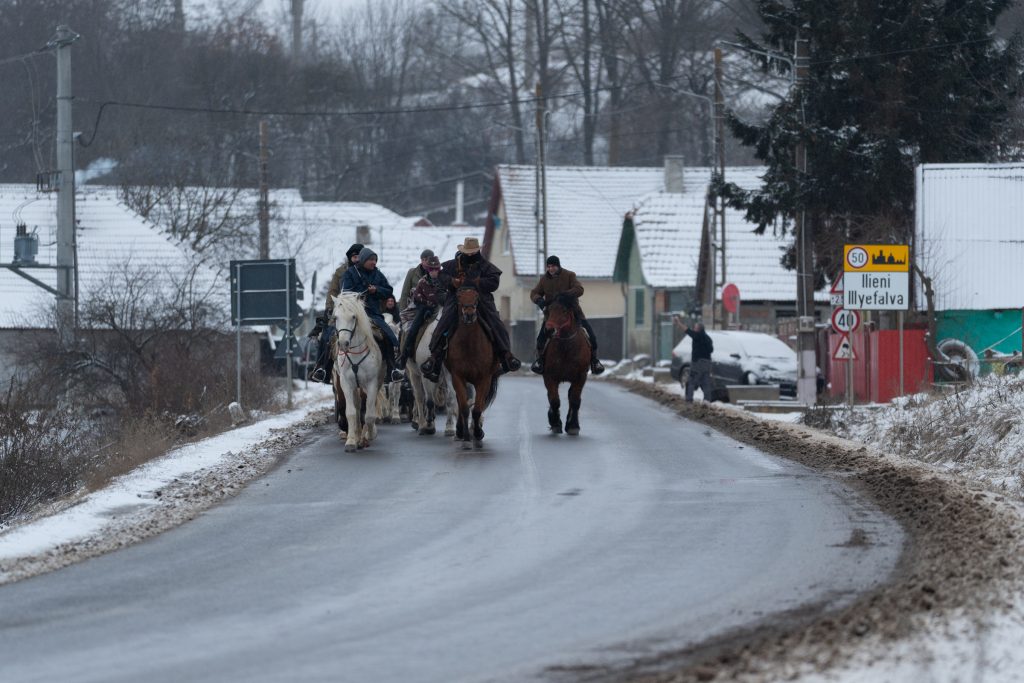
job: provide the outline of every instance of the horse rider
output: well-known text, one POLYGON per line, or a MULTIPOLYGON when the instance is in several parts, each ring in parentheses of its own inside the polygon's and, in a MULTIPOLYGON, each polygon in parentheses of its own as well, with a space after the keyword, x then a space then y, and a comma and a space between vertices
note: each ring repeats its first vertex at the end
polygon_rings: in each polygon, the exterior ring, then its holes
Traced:
POLYGON ((430 258, 435 256, 434 252, 429 249, 424 249, 420 255, 420 263, 409 269, 405 277, 398 303, 399 311, 403 311, 409 306, 411 293, 420 280, 427 275, 427 263, 430 258))
POLYGON ((364 307, 368 316, 382 333, 381 349, 386 365, 386 377, 392 377, 396 374, 395 359, 395 351, 398 345, 398 341, 394 331, 386 322, 381 310, 385 301, 393 295, 393 290, 386 277, 377 267, 377 254, 365 246, 359 253, 356 265, 347 269, 342 280, 342 290, 364 294, 364 307))
POLYGON ((426 320, 430 318, 444 301, 447 294, 446 283, 440 278, 441 264, 439 258, 431 253, 425 260, 424 266, 426 274, 418 281, 411 293, 411 303, 403 312, 403 318, 406 311, 415 311, 414 315, 408 328, 404 333, 404 339, 397 364, 398 369, 404 368, 409 357, 415 353, 416 338, 420 329, 426 320))
POLYGON ((446 280, 448 295, 444 302, 441 316, 430 342, 431 356, 421 366, 422 376, 431 381, 438 381, 448 342, 458 324, 458 308, 456 294, 461 287, 473 287, 479 292, 478 309, 479 320, 490 332, 490 337, 501 366, 501 373, 518 370, 522 363, 511 353, 508 334, 494 304, 493 293, 499 286, 501 271, 481 255, 479 239, 468 236, 458 248, 455 258, 442 264, 441 273, 446 280))
MULTIPOLYGON (((547 320, 547 306, 551 304, 559 294, 568 294, 578 299, 583 295, 584 289, 578 280, 575 272, 561 268, 559 256, 552 255, 546 259, 546 271, 541 277, 538 283, 530 292, 530 299, 544 311, 544 319, 547 320)), ((577 301, 574 313, 578 321, 588 334, 591 348, 590 369, 592 374, 599 375, 605 370, 597 355, 598 344, 596 336, 577 301)), ((552 333, 542 324, 537 339, 537 357, 530 369, 537 374, 544 374, 544 352, 552 333)))
POLYGON ((346 270, 357 263, 359 254, 365 246, 359 243, 355 243, 350 246, 346 253, 346 261, 336 269, 329 284, 326 300, 324 315, 316 319, 316 324, 307 336, 311 338, 320 337, 318 347, 318 356, 314 369, 310 374, 309 379, 320 382, 330 383, 330 372, 333 366, 333 356, 329 353, 330 339, 336 330, 330 322, 334 307, 334 297, 340 294, 342 279, 346 270))

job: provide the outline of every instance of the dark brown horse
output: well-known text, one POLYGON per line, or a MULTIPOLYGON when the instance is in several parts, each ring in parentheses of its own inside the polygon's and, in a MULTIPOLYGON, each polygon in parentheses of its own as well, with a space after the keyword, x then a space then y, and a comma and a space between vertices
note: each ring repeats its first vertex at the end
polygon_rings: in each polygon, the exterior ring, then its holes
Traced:
POLYGON ((455 440, 463 442, 463 448, 469 448, 471 426, 473 444, 478 448, 482 447, 483 432, 482 425, 482 412, 490 405, 497 393, 499 363, 494 352, 494 348, 480 321, 477 309, 480 292, 473 288, 462 288, 456 293, 459 322, 449 342, 445 364, 451 374, 452 382, 456 395, 458 407, 455 440), (472 425, 469 421, 470 414, 468 384, 474 387, 475 395, 472 410, 472 425))
POLYGON ((550 429, 557 434, 562 433, 563 427, 560 414, 560 401, 558 391, 561 382, 570 382, 568 395, 569 409, 566 418, 565 431, 571 435, 578 435, 580 430, 579 415, 582 391, 587 379, 591 349, 588 336, 579 324, 577 313, 578 306, 575 296, 560 293, 548 307, 545 326, 551 336, 544 352, 544 380, 549 402, 548 416, 550 429))

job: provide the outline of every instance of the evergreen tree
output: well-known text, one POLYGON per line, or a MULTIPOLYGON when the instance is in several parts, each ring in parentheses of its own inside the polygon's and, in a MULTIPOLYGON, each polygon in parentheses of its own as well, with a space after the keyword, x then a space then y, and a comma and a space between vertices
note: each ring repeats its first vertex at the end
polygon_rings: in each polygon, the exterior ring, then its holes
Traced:
MULTIPOLYGON (((794 88, 763 124, 750 124, 730 115, 730 126, 744 145, 752 147, 768 168, 762 189, 748 193, 734 185, 718 182, 715 187, 731 206, 746 210, 748 219, 760 227, 786 230, 797 211, 803 209, 813 229, 819 274, 833 270, 843 242, 907 241, 913 227, 914 169, 918 163, 991 161, 1020 153, 1007 145, 1006 135, 1021 87, 1019 36, 1005 43, 997 40, 994 29, 997 18, 1013 3, 1006 0, 760 0, 759 13, 766 27, 761 44, 742 34, 740 39, 751 48, 791 56, 798 34, 809 42, 809 71, 805 84, 794 88), (801 178, 795 169, 794 151, 800 138, 807 144, 808 174, 801 178)), ((761 58, 764 68, 792 73, 789 63, 761 58)), ((792 252, 783 261, 793 267, 792 252)))

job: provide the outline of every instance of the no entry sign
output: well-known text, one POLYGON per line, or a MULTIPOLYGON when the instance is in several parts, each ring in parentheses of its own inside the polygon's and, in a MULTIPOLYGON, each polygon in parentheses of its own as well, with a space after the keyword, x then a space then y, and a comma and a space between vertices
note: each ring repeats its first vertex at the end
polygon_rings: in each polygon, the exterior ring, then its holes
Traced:
POLYGON ((725 285, 722 291, 722 300, 725 310, 730 313, 736 313, 738 310, 740 302, 740 293, 738 287, 734 284, 730 283, 725 285))

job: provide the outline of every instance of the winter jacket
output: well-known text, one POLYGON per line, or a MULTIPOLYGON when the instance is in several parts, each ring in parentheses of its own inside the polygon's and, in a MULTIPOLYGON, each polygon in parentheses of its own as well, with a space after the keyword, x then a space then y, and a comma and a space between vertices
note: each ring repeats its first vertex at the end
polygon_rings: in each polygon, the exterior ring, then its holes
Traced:
POLYGON ((412 292, 415 287, 422 278, 426 276, 426 272, 421 264, 409 269, 404 280, 400 296, 397 303, 400 310, 404 310, 409 305, 412 292))
POLYGON ((686 332, 692 339, 692 345, 691 362, 705 359, 710 361, 713 350, 713 343, 711 338, 705 331, 697 332, 690 327, 686 332))
MULTIPOLYGON (((468 257, 462 254, 457 254, 456 258, 443 263, 441 271, 443 277, 446 281, 446 287, 449 292, 458 291, 454 279, 462 276, 462 286, 474 286, 480 293, 479 302, 494 309, 494 302, 493 293, 498 288, 502 271, 478 253, 468 257)), ((454 301, 455 297, 451 295, 446 301, 454 301)))
POLYGON ((557 274, 553 276, 547 273, 542 275, 537 285, 531 290, 530 295, 531 300, 536 302, 539 297, 543 296, 545 305, 551 304, 557 295, 563 293, 567 293, 579 298, 584 294, 584 288, 579 282, 575 273, 570 270, 560 268, 557 274))
POLYGON ((393 295, 393 291, 385 275, 378 269, 369 271, 359 266, 346 269, 342 281, 342 290, 360 293, 366 292, 371 285, 376 286, 376 292, 372 295, 368 294, 364 304, 368 314, 376 318, 382 318, 383 301, 393 295))
POLYGON ((418 307, 434 308, 443 304, 447 293, 445 284, 441 277, 432 278, 428 275, 421 278, 416 285, 411 297, 413 303, 418 307))

